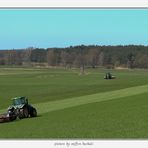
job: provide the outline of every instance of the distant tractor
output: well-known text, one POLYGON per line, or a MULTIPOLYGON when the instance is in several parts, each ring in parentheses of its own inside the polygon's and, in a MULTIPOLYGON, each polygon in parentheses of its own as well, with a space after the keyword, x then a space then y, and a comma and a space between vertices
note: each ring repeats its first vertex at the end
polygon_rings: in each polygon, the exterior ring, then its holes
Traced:
POLYGON ((28 118, 29 116, 32 117, 36 117, 37 115, 37 111, 34 107, 29 104, 28 103, 28 98, 23 96, 24 97, 17 97, 12 99, 12 105, 7 109, 15 108, 13 109, 18 110, 18 116, 20 119, 23 118, 28 118))
POLYGON ((104 76, 104 79, 115 79, 117 77, 114 76, 109 72, 105 74, 107 75, 104 76))

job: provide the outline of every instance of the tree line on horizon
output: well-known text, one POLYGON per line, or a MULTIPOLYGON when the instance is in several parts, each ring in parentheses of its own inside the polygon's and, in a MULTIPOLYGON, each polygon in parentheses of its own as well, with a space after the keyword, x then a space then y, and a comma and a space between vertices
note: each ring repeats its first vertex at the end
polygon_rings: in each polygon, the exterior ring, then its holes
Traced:
POLYGON ((123 45, 115 46, 99 46, 91 45, 87 46, 83 45, 78 45, 80 46, 72 46, 64 48, 46 48, 48 49, 40 48, 35 48, 31 47, 24 49, 0 50, 0 65, 4 65, 33 66, 55 66, 68 68, 72 68, 76 67, 80 68, 84 71, 84 67, 97 68, 95 67, 115 68, 119 67, 126 68, 148 68, 148 46, 138 45, 131 45, 121 46, 123 45))

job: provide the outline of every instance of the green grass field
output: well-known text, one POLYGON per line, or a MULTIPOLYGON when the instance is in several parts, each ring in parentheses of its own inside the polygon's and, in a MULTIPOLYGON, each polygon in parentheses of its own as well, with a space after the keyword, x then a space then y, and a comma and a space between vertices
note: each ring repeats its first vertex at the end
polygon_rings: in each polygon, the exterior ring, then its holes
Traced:
POLYGON ((148 138, 148 70, 112 70, 112 73, 118 77, 114 80, 104 80, 103 77, 107 70, 94 70, 88 69, 85 75, 81 76, 78 70, 51 69, 23 68, 0 68, 0 112, 3 113, 11 103, 11 98, 18 96, 29 96, 29 102, 37 108, 38 112, 38 117, 19 120, 7 123, 0 124, 0 139, 43 139, 64 138, 66 139, 73 138, 105 139, 109 138, 110 139, 116 138, 117 139, 133 138, 138 139, 148 138))

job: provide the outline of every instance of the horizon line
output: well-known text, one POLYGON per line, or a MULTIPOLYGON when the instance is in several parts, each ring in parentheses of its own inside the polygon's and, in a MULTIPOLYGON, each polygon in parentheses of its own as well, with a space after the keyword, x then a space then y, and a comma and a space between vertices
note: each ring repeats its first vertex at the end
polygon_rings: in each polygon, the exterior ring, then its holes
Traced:
POLYGON ((31 46, 20 48, 7 48, 3 49, 5 48, 0 48, 0 50, 20 50, 32 48, 33 49, 42 49, 57 48, 68 48, 80 46, 103 46, 101 47, 106 46, 115 46, 113 47, 118 46, 141 46, 148 47, 148 45, 140 44, 119 44, 113 45, 107 44, 109 45, 102 44, 104 45, 92 44, 87 44, 89 45, 83 44, 78 44, 76 45, 62 46, 61 47, 57 46, 58 47, 54 46, 56 47, 39 47, 31 46))

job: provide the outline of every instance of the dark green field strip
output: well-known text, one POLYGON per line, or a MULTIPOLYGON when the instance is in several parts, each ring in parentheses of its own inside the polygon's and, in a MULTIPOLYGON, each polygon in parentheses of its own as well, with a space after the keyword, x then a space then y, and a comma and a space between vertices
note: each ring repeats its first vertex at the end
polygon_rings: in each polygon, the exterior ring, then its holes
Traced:
POLYGON ((108 139, 117 138, 123 139, 126 138, 130 139, 133 138, 138 138, 142 139, 144 138, 148 138, 148 106, 147 108, 148 100, 148 93, 143 93, 145 94, 141 94, 127 97, 113 100, 111 100, 95 103, 83 105, 49 113, 42 115, 49 117, 49 119, 45 121, 45 129, 48 136, 46 137, 55 138, 96 138, 94 139, 101 138, 110 138, 108 139), (50 127, 48 128, 47 129, 49 123, 50 127))
MULTIPOLYGON (((99 93, 117 90, 131 87, 136 86, 144 85, 148 84, 148 77, 147 75, 140 72, 132 71, 124 71, 122 74, 122 71, 113 71, 117 77, 117 79, 115 80, 105 80, 103 79, 104 73, 104 71, 99 70, 91 71, 87 74, 83 76, 79 75, 79 71, 58 69, 33 69, 25 70, 25 68, 23 69, 18 69, 20 70, 14 69, 9 69, 10 74, 12 72, 18 73, 20 74, 1 75, 0 78, 0 109, 7 108, 10 103, 10 99, 13 97, 18 96, 28 96, 31 103, 35 104, 36 103, 46 102, 51 101, 67 99, 89 95, 99 93), (27 73, 28 70, 28 75, 27 73)), ((8 71, 2 69, 1 73, 8 73, 8 71)))

